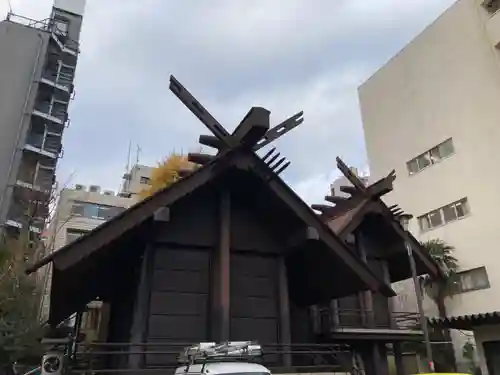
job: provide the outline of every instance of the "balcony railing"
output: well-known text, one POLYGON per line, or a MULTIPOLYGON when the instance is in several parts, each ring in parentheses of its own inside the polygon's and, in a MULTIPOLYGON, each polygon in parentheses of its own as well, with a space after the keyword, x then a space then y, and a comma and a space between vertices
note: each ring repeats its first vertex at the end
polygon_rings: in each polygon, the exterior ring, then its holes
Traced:
POLYGON ((40 101, 35 104, 34 110, 44 115, 49 119, 58 121, 62 123, 65 123, 68 117, 67 110, 68 102, 50 101, 40 101))
POLYGON ((55 71, 51 70, 47 70, 42 73, 42 78, 47 80, 54 85, 60 86, 70 93, 72 92, 74 75, 70 73, 60 72, 55 71))
POLYGON ((39 163, 38 165, 21 165, 17 178, 17 184, 24 187, 37 190, 43 192, 50 192, 55 181, 55 167, 45 167, 39 163))
POLYGON ((340 309, 336 311, 325 308, 318 310, 317 314, 313 314, 313 323, 316 333, 324 333, 346 328, 357 329, 379 329, 402 330, 409 330, 418 329, 420 326, 419 314, 415 312, 393 312, 389 315, 386 313, 360 309, 346 310, 340 309))
POLYGON ((8 13, 6 20, 8 21, 26 26, 40 30, 46 31, 51 33, 62 47, 74 52, 75 53, 79 53, 79 43, 67 37, 66 33, 57 26, 54 19, 48 18, 41 20, 36 20, 32 19, 12 13, 8 13))
POLYGON ((56 157, 61 152, 62 146, 61 141, 61 137, 56 135, 31 133, 27 135, 26 144, 30 145, 37 149, 45 151, 52 154, 56 157))

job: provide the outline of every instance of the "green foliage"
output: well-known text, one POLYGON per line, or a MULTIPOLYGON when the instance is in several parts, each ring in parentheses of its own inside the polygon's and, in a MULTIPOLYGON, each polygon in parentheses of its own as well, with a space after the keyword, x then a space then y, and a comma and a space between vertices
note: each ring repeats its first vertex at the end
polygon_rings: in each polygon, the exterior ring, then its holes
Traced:
POLYGON ((422 243, 422 245, 427 251, 443 272, 444 277, 439 280, 434 280, 427 276, 421 278, 425 290, 429 297, 436 301, 452 296, 458 292, 458 277, 457 273, 459 268, 458 260, 452 255, 455 249, 454 247, 439 239, 432 239, 422 243))
POLYGON ((21 238, 16 240, 1 240, 0 246, 0 364, 4 364, 34 356, 39 358, 41 351, 39 340, 41 329, 38 319, 38 312, 39 294, 37 290, 35 278, 25 274, 28 247, 27 242, 21 238))

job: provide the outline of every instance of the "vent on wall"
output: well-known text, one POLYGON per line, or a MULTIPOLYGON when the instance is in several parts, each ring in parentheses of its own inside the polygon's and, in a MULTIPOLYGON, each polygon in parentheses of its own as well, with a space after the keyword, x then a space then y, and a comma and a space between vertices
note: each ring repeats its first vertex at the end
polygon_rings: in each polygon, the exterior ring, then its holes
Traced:
POLYGON ((107 190, 106 192, 105 190, 103 194, 107 196, 114 196, 114 192, 113 191, 107 190))
POLYGON ((75 190, 80 191, 86 190, 84 189, 87 188, 83 185, 79 184, 75 184, 75 190))
POLYGON ((101 186, 94 185, 90 185, 89 188, 89 192, 99 193, 101 188, 99 187, 101 186))

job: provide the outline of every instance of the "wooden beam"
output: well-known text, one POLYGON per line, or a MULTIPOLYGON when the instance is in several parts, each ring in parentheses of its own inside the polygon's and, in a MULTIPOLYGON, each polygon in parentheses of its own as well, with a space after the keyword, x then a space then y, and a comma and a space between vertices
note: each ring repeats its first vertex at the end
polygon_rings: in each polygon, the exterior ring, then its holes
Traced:
POLYGON ((196 164, 203 165, 207 164, 213 160, 214 159, 213 155, 198 153, 188 153, 188 161, 189 161, 196 164))
POLYGON ((325 199, 328 202, 335 204, 338 204, 346 201, 350 198, 346 197, 336 196, 331 195, 333 196, 325 196, 324 200, 325 199))
POLYGON ((223 144, 227 147, 231 147, 233 143, 230 135, 227 131, 195 98, 173 75, 171 75, 169 88, 179 99, 223 144))
POLYGON ((217 261, 218 285, 215 287, 218 289, 215 295, 218 297, 214 304, 216 319, 216 326, 214 334, 214 339, 220 342, 229 340, 230 328, 230 233, 231 207, 230 194, 227 190, 220 194, 219 209, 219 240, 216 257, 217 261))
POLYGON ((360 194, 359 190, 355 187, 353 186, 340 186, 339 189, 340 191, 350 195, 353 196, 357 194, 360 194))
POLYGON ((319 235, 315 228, 309 227, 307 227, 295 233, 286 241, 287 247, 288 248, 292 248, 300 246, 304 244, 308 241, 320 240, 319 239, 319 235))
POLYGON ((273 141, 282 136, 291 130, 299 125, 303 122, 303 111, 302 111, 292 116, 286 120, 267 131, 263 138, 261 138, 254 147, 255 152, 256 151, 264 147, 273 141))
POLYGON ((193 173, 193 170, 191 169, 181 169, 177 172, 179 176, 179 177, 183 178, 188 176, 193 173))
POLYGON ((270 123, 270 111, 261 107, 252 107, 244 118, 231 135, 235 144, 240 144, 250 148, 254 147, 257 142, 264 136, 269 129, 270 123))
POLYGON ((217 137, 209 135, 200 135, 199 139, 199 143, 206 146, 214 148, 219 150, 223 148, 224 148, 224 143, 220 141, 217 137))
POLYGON ((279 311, 280 315, 279 328, 280 343, 283 348, 283 364, 285 368, 291 368, 292 364, 292 357, 290 353, 291 349, 290 345, 291 343, 291 335, 290 312, 288 285, 286 265, 284 257, 282 255, 278 260, 278 280, 279 302, 279 311))
POLYGON ((169 207, 160 207, 160 208, 156 210, 153 216, 155 222, 156 221, 162 222, 166 222, 170 221, 170 211, 169 207))

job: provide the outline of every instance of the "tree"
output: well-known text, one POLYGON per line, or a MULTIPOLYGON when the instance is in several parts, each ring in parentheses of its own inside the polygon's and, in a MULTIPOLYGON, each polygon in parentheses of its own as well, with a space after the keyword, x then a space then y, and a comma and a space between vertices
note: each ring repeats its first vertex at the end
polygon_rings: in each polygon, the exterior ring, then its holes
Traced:
POLYGON ((29 237, 21 233, 17 239, 3 238, 0 244, 0 251, 2 258, 0 265, 0 372, 6 369, 15 361, 21 360, 28 362, 32 361, 39 362, 42 348, 39 340, 42 328, 38 319, 38 308, 39 296, 35 276, 26 276, 25 271, 29 257, 28 255, 31 250, 29 244, 29 237))
MULTIPOLYGON (((446 298, 452 297, 459 291, 458 274, 459 265, 458 260, 453 256, 454 247, 439 239, 432 239, 422 243, 422 245, 433 259, 438 265, 442 271, 443 277, 437 280, 426 275, 420 279, 426 293, 434 302, 437 306, 439 317, 446 318, 447 312, 445 302, 446 298)), ((445 341, 445 344, 438 344, 433 352, 437 355, 435 359, 437 369, 442 366, 439 371, 456 371, 456 361, 453 346, 451 343, 451 335, 449 329, 443 329, 440 333, 438 340, 445 341), (439 361, 440 354, 438 348, 442 348, 442 361, 439 361)))
POLYGON ((153 169, 150 182, 150 186, 139 193, 139 196, 143 199, 152 195, 158 191, 171 185, 180 179, 179 171, 184 169, 191 170, 196 168, 196 164, 189 162, 186 155, 176 153, 172 153, 162 161, 158 163, 157 167, 153 169))

